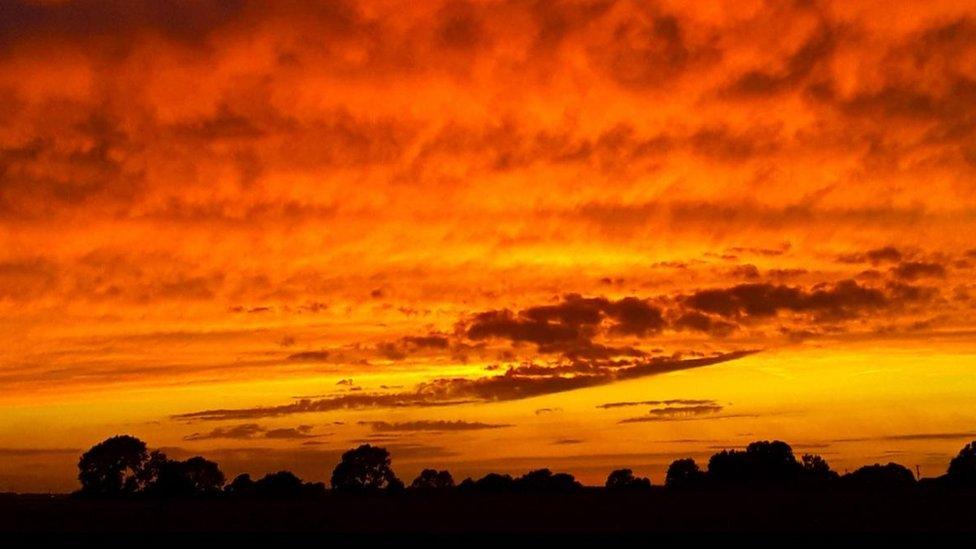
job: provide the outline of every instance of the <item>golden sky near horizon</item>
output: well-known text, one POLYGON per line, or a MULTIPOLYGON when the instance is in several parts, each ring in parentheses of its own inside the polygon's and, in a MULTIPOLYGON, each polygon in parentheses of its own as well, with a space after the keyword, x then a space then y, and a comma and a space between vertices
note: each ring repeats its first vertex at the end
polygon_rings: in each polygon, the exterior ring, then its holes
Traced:
POLYGON ((232 473, 291 469, 311 480, 326 479, 340 452, 365 440, 391 448, 395 467, 407 480, 426 464, 447 467, 458 477, 547 466, 599 484, 614 467, 632 467, 659 482, 669 461, 774 437, 827 458, 836 470, 894 460, 934 476, 976 431, 976 281, 976 1, 566 1, 404 2, 9 0, 0 11, 0 490, 72 490, 78 453, 106 436, 129 432, 175 456, 204 454, 232 473))

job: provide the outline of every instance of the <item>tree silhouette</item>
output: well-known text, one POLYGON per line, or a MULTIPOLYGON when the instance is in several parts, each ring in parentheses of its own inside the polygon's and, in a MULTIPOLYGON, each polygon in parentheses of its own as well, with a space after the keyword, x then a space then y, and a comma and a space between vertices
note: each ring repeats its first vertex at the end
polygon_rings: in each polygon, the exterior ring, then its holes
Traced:
POLYGON ((845 486, 868 490, 904 489, 915 485, 915 477, 909 469, 899 464, 889 463, 885 465, 876 464, 864 466, 840 478, 845 486))
POLYGON ((665 485, 670 488, 687 488, 701 485, 705 479, 705 475, 694 460, 690 458, 674 460, 669 467, 666 474, 665 485))
POLYGON ((610 490, 634 490, 649 489, 651 486, 651 482, 648 478, 640 477, 636 477, 630 468, 614 470, 608 476, 605 483, 605 487, 610 490))
POLYGON ((554 474, 550 469, 545 468, 529 472, 515 480, 513 486, 519 490, 529 492, 566 492, 576 490, 582 486, 572 475, 565 473, 558 473, 554 474))
POLYGON ((279 498, 296 497, 301 494, 303 481, 293 473, 289 471, 277 471, 279 472, 270 473, 255 482, 255 493, 260 496, 264 497, 279 498))
POLYGON ((976 486, 976 440, 964 446, 957 455, 950 462, 946 475, 947 480, 953 485, 976 486))
POLYGON ((225 477, 216 463, 197 456, 184 461, 166 460, 157 465, 156 480, 144 488, 148 494, 165 497, 187 497, 207 495, 213 495, 219 493, 225 481, 225 477))
POLYGON ((795 457, 790 446, 783 441, 758 441, 749 444, 745 451, 725 450, 712 456, 708 466, 708 477, 710 481, 719 484, 782 484, 796 481, 801 477, 802 467, 795 457))
POLYGON ((145 470, 149 457, 146 444, 137 438, 127 435, 118 435, 98 443, 82 455, 79 461, 79 480, 82 486, 81 493, 88 495, 107 496, 116 496, 136 493, 142 486, 142 481, 145 476, 145 470))
POLYGON ((170 461, 166 454, 158 450, 153 450, 149 452, 149 457, 139 474, 139 483, 143 491, 157 482, 161 470, 165 467, 166 463, 170 461))
POLYGON ((508 474, 489 473, 476 481, 469 478, 462 482, 458 489, 465 490, 471 490, 487 492, 500 492, 511 491, 514 487, 514 479, 508 474))
POLYGON ((252 481, 250 475, 242 474, 235 478, 227 488, 227 492, 236 496, 246 497, 251 496, 270 499, 292 499, 322 496, 325 492, 325 486, 321 483, 311 483, 303 482, 300 478, 290 471, 279 471, 267 474, 257 481, 252 481))
POLYGON ((413 481, 410 486, 411 489, 426 490, 442 490, 449 489, 454 487, 454 479, 448 471, 438 471, 434 469, 424 469, 413 481))
POLYGON ((248 472, 240 474, 224 487, 224 492, 231 496, 240 497, 245 497, 254 496, 256 492, 255 483, 248 472))
POLYGON ((804 454, 801 460, 801 476, 804 481, 814 483, 821 483, 835 480, 840 477, 837 473, 831 470, 829 464, 820 455, 804 454))
POLYGON ((404 486, 395 475, 391 467, 391 460, 389 452, 383 448, 364 444, 357 448, 344 453, 332 473, 331 482, 333 490, 350 492, 361 491, 374 491, 384 489, 400 489, 404 486))

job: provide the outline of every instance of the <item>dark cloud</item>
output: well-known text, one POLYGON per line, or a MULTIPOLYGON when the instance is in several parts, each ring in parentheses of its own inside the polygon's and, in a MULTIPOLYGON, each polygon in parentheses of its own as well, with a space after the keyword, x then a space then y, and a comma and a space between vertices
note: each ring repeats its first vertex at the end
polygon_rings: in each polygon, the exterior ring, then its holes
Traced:
POLYGON ((378 352, 384 357, 393 360, 401 360, 413 354, 423 351, 435 351, 448 349, 452 343, 446 336, 438 334, 430 334, 425 336, 405 336, 396 341, 378 343, 377 348, 378 352))
POLYGON ((78 0, 70 2, 36 2, 28 0, 11 0, 3 4, 0 28, 0 44, 60 37, 81 41, 93 41, 110 38, 122 42, 144 32, 158 33, 168 38, 188 43, 198 43, 208 34, 220 26, 228 24, 241 13, 248 2, 241 0, 234 0, 218 2, 190 2, 168 3, 116 0, 78 0))
POLYGON ((855 316, 862 312, 883 308, 889 305, 891 298, 879 289, 860 285, 854 280, 845 280, 832 285, 822 284, 809 289, 764 283, 747 284, 721 289, 701 290, 679 299, 686 307, 728 318, 757 317, 771 317, 783 310, 800 313, 812 313, 820 316, 838 318, 855 316))
POLYGON ((250 423, 229 427, 218 427, 206 433, 195 433, 185 436, 183 440, 190 441, 221 439, 235 439, 244 440, 257 438, 276 439, 305 439, 318 437, 311 434, 313 427, 309 425, 300 425, 294 428, 282 428, 268 429, 257 424, 250 423))
POLYGON ((714 414, 722 411, 724 407, 717 404, 699 404, 697 405, 686 405, 666 406, 649 410, 649 415, 662 418, 671 418, 714 414))
POLYGON ((826 23, 822 23, 798 48, 787 55, 781 68, 772 70, 764 69, 753 69, 738 76, 725 90, 725 94, 730 97, 759 97, 773 95, 793 90, 807 82, 816 70, 829 60, 836 46, 837 36, 835 29, 826 23))
POLYGON ((696 311, 689 311, 682 314, 672 322, 672 327, 677 331, 687 330, 703 332, 718 337, 725 337, 738 328, 737 324, 696 311))
POLYGON ((614 353, 636 354, 631 350, 601 347, 591 340, 601 333, 640 337, 657 333, 667 325, 660 308, 636 297, 627 297, 617 300, 600 297, 587 298, 576 294, 567 294, 559 304, 527 308, 516 313, 509 310, 488 311, 476 314, 462 326, 467 337, 473 340, 497 338, 519 343, 534 343, 543 351, 557 351, 570 355, 581 356, 610 355, 614 353))
MULTIPOLYGON (((691 400, 672 400, 670 401, 647 401, 655 406, 651 408, 646 416, 621 420, 620 423, 684 421, 709 417, 742 417, 740 416, 717 416, 725 407, 710 400, 701 401, 691 400)), ((629 406, 635 403, 611 403, 611 406, 605 405, 600 407, 614 407, 613 404, 629 406)))
POLYGON ((605 403, 597 406, 597 408, 606 409, 620 408, 622 407, 645 406, 700 406, 717 405, 715 400, 707 399, 668 399, 665 400, 628 401, 605 403))
POLYGON ((711 414, 707 413, 698 415, 693 414, 661 415, 649 415, 623 419, 618 422, 622 424, 635 423, 677 422, 711 420, 743 419, 758 418, 759 414, 711 414))
POLYGON ((734 254, 750 254, 768 257, 774 257, 783 255, 791 249, 792 245, 788 242, 784 242, 779 248, 770 248, 743 246, 736 246, 728 248, 727 252, 734 254))
POLYGON ((946 268, 941 264, 937 263, 913 261, 914 262, 903 262, 892 269, 892 274, 901 280, 912 281, 922 278, 944 278, 946 275, 946 268))
POLYGON ((264 433, 264 437, 270 439, 300 439, 315 438, 319 436, 310 434, 313 428, 311 425, 300 425, 294 428, 283 428, 269 429, 264 433))
POLYGON ((304 352, 293 353, 287 356, 287 360, 301 362, 321 362, 327 360, 331 354, 327 351, 302 351, 304 352))
POLYGON ((719 52, 708 38, 702 37, 694 41, 690 39, 685 28, 690 22, 667 13, 647 13, 651 8, 606 19, 599 23, 608 27, 598 40, 589 40, 586 47, 593 65, 621 86, 638 89, 661 87, 680 77, 693 67, 715 62, 719 57, 719 52))
POLYGON ((406 344, 420 348, 445 349, 449 346, 449 341, 447 337, 433 334, 426 336, 412 337, 408 336, 403 338, 402 341, 406 344))
POLYGON ((177 420, 221 420, 248 419, 348 409, 449 406, 469 403, 514 400, 609 384, 617 381, 718 364, 744 357, 757 351, 733 351, 700 358, 660 357, 644 358, 615 361, 611 360, 595 361, 589 365, 590 371, 567 377, 558 372, 551 376, 520 375, 511 370, 503 375, 478 378, 442 378, 419 384, 411 391, 396 393, 383 393, 344 395, 320 399, 305 399, 284 405, 238 409, 217 409, 179 414, 171 417, 177 420))
POLYGON ((399 393, 387 394, 366 393, 362 394, 349 394, 320 399, 311 399, 305 398, 285 405, 237 409, 217 409, 173 415, 174 420, 217 420, 250 419, 308 413, 375 408, 419 407, 430 406, 447 406, 475 402, 471 399, 439 402, 432 402, 417 393, 399 393))
POLYGON ((844 438, 832 439, 832 442, 842 443, 847 442, 889 441, 914 441, 937 440, 967 440, 976 439, 976 432, 932 432, 930 433, 917 433, 897 435, 889 435, 873 437, 849 438, 844 438))
POLYGON ((232 427, 217 427, 207 433, 195 433, 185 436, 184 440, 191 441, 215 439, 250 439, 264 432, 264 428, 257 424, 244 424, 232 427))
POLYGON ((885 246, 885 247, 869 250, 868 251, 842 255, 838 257, 838 261, 845 263, 870 263, 874 265, 886 262, 895 263, 901 261, 904 256, 902 252, 896 248, 891 246, 885 246))
POLYGON ((685 359, 673 357, 652 357, 624 360, 592 361, 588 364, 589 372, 568 376, 559 375, 549 376, 530 376, 520 375, 511 370, 504 375, 472 379, 468 378, 440 379, 418 385, 418 391, 438 400, 471 398, 486 401, 514 400, 608 384, 616 381, 643 377, 668 372, 712 365, 743 357, 756 351, 737 351, 703 358, 685 359))
POLYGON ((729 275, 736 278, 751 280, 759 279, 761 276, 759 271, 756 265, 746 264, 744 265, 740 265, 733 268, 729 271, 729 275))
POLYGON ((473 422, 458 420, 453 421, 439 420, 416 420, 418 421, 398 422, 372 421, 360 421, 359 425, 368 425, 373 431, 380 432, 423 431, 445 432, 454 431, 465 431, 494 429, 510 427, 510 424, 495 424, 479 422, 473 422))

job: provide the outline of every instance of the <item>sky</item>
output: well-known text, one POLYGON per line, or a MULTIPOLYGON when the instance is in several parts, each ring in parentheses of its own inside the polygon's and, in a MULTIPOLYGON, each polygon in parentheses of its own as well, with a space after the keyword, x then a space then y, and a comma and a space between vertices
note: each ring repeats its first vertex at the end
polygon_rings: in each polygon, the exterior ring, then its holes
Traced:
POLYGON ((174 457, 205 455, 230 474, 291 469, 307 480, 327 480, 342 451, 366 442, 390 449, 395 470, 408 481, 427 465, 450 469, 456 478, 549 467, 601 485, 610 469, 627 466, 661 484, 668 463, 766 439, 785 439, 799 453, 820 453, 839 471, 894 460, 927 475, 941 475, 950 457, 976 436, 976 281, 976 1, 645 1, 325 2, 289 1, 7 0, 0 13, 0 491, 73 491, 79 453, 110 435, 129 433, 174 457))

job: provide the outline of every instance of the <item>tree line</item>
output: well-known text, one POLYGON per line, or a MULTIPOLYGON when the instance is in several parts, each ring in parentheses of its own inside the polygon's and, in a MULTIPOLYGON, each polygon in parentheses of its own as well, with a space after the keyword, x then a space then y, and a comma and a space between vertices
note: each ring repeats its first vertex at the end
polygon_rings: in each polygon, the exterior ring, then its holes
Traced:
MULTIPOLYGON (((781 441, 756 441, 742 449, 723 450, 711 456, 704 470, 691 458, 675 460, 667 469, 664 486, 670 490, 732 488, 794 488, 834 486, 866 490, 904 489, 920 484, 944 487, 976 487, 976 441, 966 444, 951 461, 945 474, 935 478, 917 479, 909 469, 896 463, 867 465, 844 475, 836 473, 820 455, 806 454, 797 459, 789 445, 781 441)), ((244 472, 228 482, 218 464, 199 456, 176 461, 157 450, 149 450, 145 442, 128 435, 118 435, 100 442, 84 453, 79 460, 80 497, 228 497, 295 498, 322 496, 328 491, 323 482, 305 482, 290 471, 273 472, 255 480, 244 472)), ((407 487, 393 472, 390 452, 383 448, 365 444, 343 453, 330 478, 331 491, 336 493, 473 491, 478 492, 570 492, 584 488, 572 475, 541 468, 516 477, 506 474, 490 473, 478 479, 467 478, 456 485, 450 471, 425 468, 407 487)), ((631 469, 618 469, 608 475, 604 487, 611 491, 651 490, 651 479, 636 476, 631 469)))

